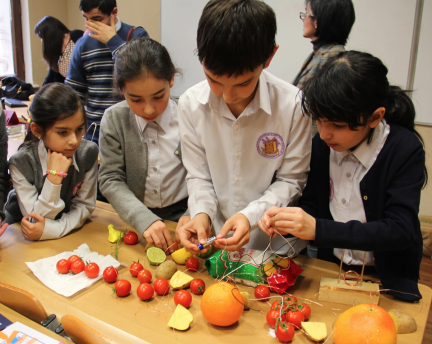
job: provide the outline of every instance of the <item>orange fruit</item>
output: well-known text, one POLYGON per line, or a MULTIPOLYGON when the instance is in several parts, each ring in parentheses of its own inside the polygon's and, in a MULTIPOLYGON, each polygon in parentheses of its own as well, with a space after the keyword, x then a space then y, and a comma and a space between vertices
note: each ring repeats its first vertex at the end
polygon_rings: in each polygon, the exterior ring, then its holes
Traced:
POLYGON ((395 325, 391 317, 385 309, 373 304, 360 304, 349 309, 342 313, 336 321, 334 327, 334 340, 335 344, 362 344, 366 343, 371 344, 397 344, 397 334, 395 325))
POLYGON ((201 310, 203 315, 207 321, 214 325, 226 327, 234 324, 240 317, 244 311, 243 299, 238 289, 226 282, 220 282, 210 286, 204 293, 201 300, 201 310))

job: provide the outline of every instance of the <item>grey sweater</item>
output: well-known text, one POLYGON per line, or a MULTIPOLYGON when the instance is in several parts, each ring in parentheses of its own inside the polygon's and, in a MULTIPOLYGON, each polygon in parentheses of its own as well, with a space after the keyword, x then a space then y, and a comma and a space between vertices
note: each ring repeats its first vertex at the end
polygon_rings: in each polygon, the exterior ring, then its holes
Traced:
MULTIPOLYGON (((99 151, 101 162, 99 172, 99 185, 101 192, 107 199, 122 219, 142 234, 154 222, 161 219, 144 205, 145 182, 147 174, 148 147, 140 134, 134 113, 130 109, 126 101, 122 101, 106 110, 102 119, 99 140, 99 151)), ((180 145, 172 154, 172 159, 181 159, 180 145)))

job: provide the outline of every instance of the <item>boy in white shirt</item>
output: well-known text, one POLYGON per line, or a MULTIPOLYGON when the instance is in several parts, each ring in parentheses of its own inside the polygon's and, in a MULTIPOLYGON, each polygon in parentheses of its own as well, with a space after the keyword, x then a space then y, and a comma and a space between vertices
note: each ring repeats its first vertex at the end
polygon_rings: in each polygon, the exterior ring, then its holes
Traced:
MULTIPOLYGON (((197 36, 197 46, 198 56, 207 79, 189 89, 180 98, 178 108, 182 147, 183 162, 188 172, 187 181, 191 221, 177 229, 176 237, 187 250, 198 254, 197 243, 205 243, 210 234, 212 224, 217 237, 214 246, 234 252, 245 245, 250 248, 264 250, 270 239, 256 225, 265 211, 273 205, 292 205, 300 197, 309 169, 311 146, 311 120, 302 114, 297 88, 265 71, 279 47, 275 44, 276 22, 274 11, 261 0, 212 0, 207 3, 200 18, 197 36)), ((281 236, 271 241, 272 250, 286 251, 290 248, 281 236)), ((297 253, 307 245, 294 237, 292 243, 297 253)))

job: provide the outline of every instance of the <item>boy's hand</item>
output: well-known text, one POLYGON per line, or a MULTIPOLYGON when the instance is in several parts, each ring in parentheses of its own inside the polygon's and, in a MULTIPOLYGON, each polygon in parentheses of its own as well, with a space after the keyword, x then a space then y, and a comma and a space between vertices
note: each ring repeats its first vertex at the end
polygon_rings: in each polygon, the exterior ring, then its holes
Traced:
POLYGON ((199 243, 205 244, 211 232, 210 223, 210 219, 208 215, 204 213, 199 213, 191 220, 182 226, 176 228, 176 236, 180 241, 180 243, 184 246, 186 250, 194 254, 198 254, 202 252, 197 247, 198 242, 199 243))
POLYGON ((316 233, 316 219, 305 212, 305 211, 297 207, 289 207, 281 208, 273 207, 266 211, 267 216, 270 218, 269 224, 270 228, 269 230, 272 235, 276 229, 281 235, 291 234, 298 238, 306 240, 314 240, 316 233))
POLYGON ((261 229, 263 231, 268 235, 274 237, 278 236, 277 235, 274 231, 274 230, 271 226, 271 219, 268 213, 278 214, 283 208, 280 208, 276 206, 273 206, 268 210, 264 213, 262 217, 258 223, 258 225, 261 229))
MULTIPOLYGON (((47 170, 54 170, 58 172, 62 172, 67 173, 71 164, 72 164, 72 159, 67 157, 60 153, 53 152, 48 148, 47 163, 47 170)), ((62 183, 63 177, 56 175, 48 174, 47 179, 52 183, 56 185, 60 185, 62 183)))
POLYGON ((182 216, 179 220, 176 227, 175 235, 175 239, 177 243, 180 243, 180 240, 178 231, 180 227, 181 227, 190 221, 190 216, 182 216))
POLYGON ((250 225, 249 221, 246 216, 240 213, 237 213, 227 220, 217 236, 217 240, 214 242, 214 246, 223 250, 232 251, 236 251, 248 243, 250 238, 250 225), (225 237, 229 231, 234 231, 234 235, 232 237, 225 239, 225 237))
POLYGON ((173 249, 172 245, 173 243, 171 235, 164 222, 160 220, 157 220, 148 227, 142 235, 149 244, 153 244, 160 248, 165 252, 169 246, 171 251, 173 249))
POLYGON ((91 37, 96 39, 102 43, 105 44, 114 36, 117 34, 115 24, 115 19, 114 15, 111 15, 110 25, 107 25, 98 21, 96 21, 90 20, 86 22, 85 27, 91 31, 90 36, 91 37))
POLYGON ((42 216, 38 214, 34 213, 28 213, 28 215, 24 216, 22 220, 21 221, 21 227, 22 233, 25 238, 30 240, 35 241, 40 239, 43 233, 45 224, 45 218, 42 216), (29 217, 30 217, 38 221, 34 223, 29 221, 29 217))

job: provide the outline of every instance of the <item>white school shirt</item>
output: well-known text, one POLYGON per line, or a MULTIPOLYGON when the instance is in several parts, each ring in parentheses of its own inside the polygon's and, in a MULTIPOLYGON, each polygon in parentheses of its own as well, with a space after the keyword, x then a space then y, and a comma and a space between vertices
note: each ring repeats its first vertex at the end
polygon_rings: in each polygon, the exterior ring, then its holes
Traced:
MULTIPOLYGON (((16 192, 19 206, 24 217, 29 213, 34 212, 45 218, 45 225, 43 233, 40 240, 56 239, 62 237, 74 229, 81 227, 94 211, 96 202, 98 167, 98 163, 96 159, 95 165, 85 174, 84 180, 76 195, 71 201, 71 207, 69 212, 62 214, 60 219, 54 220, 58 213, 64 209, 65 205, 64 201, 60 198, 60 194, 62 185, 58 185, 52 184, 46 177, 40 196, 35 186, 29 183, 22 173, 18 169, 15 165, 10 165, 9 167, 14 188, 16 192)), ((46 175, 47 167, 47 151, 41 139, 38 146, 38 154, 44 176, 46 175)), ((79 171, 74 155, 72 159, 72 164, 77 171, 79 171)))
POLYGON ((173 204, 187 197, 187 187, 185 182, 186 174, 186 170, 175 152, 179 145, 180 141, 180 136, 178 124, 177 105, 175 101, 170 99, 166 110, 154 121, 148 121, 135 115, 139 131, 144 140, 147 144, 148 150, 148 165, 145 186, 145 191, 143 203, 150 208, 163 208, 173 204))
MULTIPOLYGON (((390 131, 390 126, 383 120, 375 129, 373 135, 372 142, 368 144, 366 140, 358 146, 354 152, 347 151, 341 152, 336 152, 330 149, 330 184, 331 188, 330 195, 330 211, 335 221, 345 223, 351 220, 356 220, 362 223, 367 222, 360 189, 360 182, 375 162, 377 157, 384 145, 390 131)), ((365 251, 351 250, 346 249, 343 260, 345 264, 352 265, 363 265, 365 251)), ((367 252, 366 257, 366 265, 375 265, 374 261, 373 252, 367 252)), ((342 248, 334 248, 334 255, 340 259, 342 256, 342 248)))
MULTIPOLYGON (((237 213, 242 213, 248 218, 252 230, 249 244, 244 247, 262 250, 266 249, 270 239, 257 225, 265 211, 272 206, 284 207, 295 204, 302 192, 309 169, 311 146, 311 120, 301 112, 299 89, 263 70, 260 78, 255 97, 238 118, 233 115, 222 98, 212 93, 206 80, 189 89, 180 98, 178 108, 182 146, 183 162, 188 172, 187 179, 187 186, 189 194, 189 209, 192 218, 199 213, 208 213, 217 235, 227 219, 237 213), (271 183, 276 171, 276 181, 271 183)), ((288 251, 286 243, 280 236, 272 240, 271 246, 274 251, 286 244, 279 252, 288 251)), ((306 246, 306 242, 293 237, 293 243, 297 244, 296 253, 306 246)))

